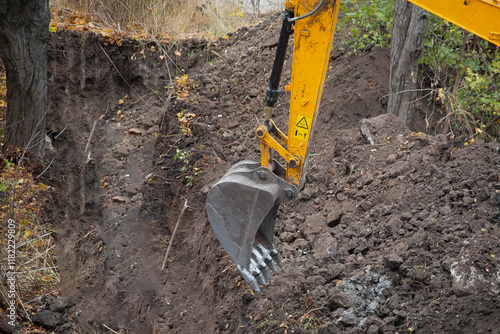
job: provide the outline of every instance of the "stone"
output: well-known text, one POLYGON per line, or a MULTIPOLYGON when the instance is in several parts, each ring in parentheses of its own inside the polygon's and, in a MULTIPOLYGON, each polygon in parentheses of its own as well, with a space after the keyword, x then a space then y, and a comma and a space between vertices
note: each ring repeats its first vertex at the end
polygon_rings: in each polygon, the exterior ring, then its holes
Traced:
POLYGON ((53 312, 48 310, 40 310, 32 319, 34 324, 39 325, 49 330, 53 330, 67 322, 69 320, 65 316, 60 313, 53 312))
POLYGON ((385 257, 384 258, 384 264, 389 268, 395 270, 399 268, 403 263, 404 261, 402 257, 396 254, 391 254, 385 257))
POLYGON ((136 128, 130 128, 128 131, 129 134, 136 135, 143 135, 144 131, 140 129, 136 128))
POLYGON ((379 327, 375 325, 370 325, 372 326, 369 326, 366 332, 366 334, 379 334, 380 332, 380 331, 379 327))

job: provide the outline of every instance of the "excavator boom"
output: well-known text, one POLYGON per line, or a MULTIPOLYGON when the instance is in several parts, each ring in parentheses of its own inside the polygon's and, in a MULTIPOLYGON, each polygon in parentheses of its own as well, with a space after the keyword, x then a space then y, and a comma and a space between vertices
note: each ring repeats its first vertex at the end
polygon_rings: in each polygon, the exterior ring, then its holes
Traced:
POLYGON ((444 1, 428 0, 407 0, 410 2, 470 32, 492 43, 500 46, 500 2, 493 0, 448 0, 444 1))
MULTIPOLYGON (((283 22, 269 85, 266 95, 265 120, 255 131, 260 143, 261 162, 247 160, 237 163, 214 185, 208 194, 206 205, 207 214, 214 232, 222 246, 233 260, 241 274, 255 292, 260 292, 260 286, 265 285, 282 261, 273 241, 275 219, 279 205, 295 198, 304 186, 308 157, 308 145, 313 134, 314 125, 319 108, 341 0, 290 0, 285 2, 285 10, 282 16, 283 22), (288 41, 294 33, 292 78, 285 90, 290 91, 290 104, 288 130, 286 134, 279 129, 272 120, 272 110, 278 98, 281 73, 283 68, 288 41), (273 158, 275 152, 285 161, 283 167, 273 158)), ((495 0, 408 0, 434 13, 493 43, 500 45, 500 4, 495 0)))

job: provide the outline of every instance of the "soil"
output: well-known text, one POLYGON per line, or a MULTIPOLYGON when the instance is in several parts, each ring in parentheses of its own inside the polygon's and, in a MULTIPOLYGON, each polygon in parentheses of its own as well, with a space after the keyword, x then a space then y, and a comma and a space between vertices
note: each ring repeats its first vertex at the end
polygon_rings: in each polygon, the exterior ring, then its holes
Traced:
MULTIPOLYGON (((49 129, 54 142, 47 145, 47 164, 53 160, 43 182, 54 187, 52 203, 44 210, 56 233, 57 257, 62 296, 41 302, 36 322, 57 333, 101 333, 113 331, 120 333, 496 333, 500 332, 500 229, 499 224, 500 144, 481 141, 449 140, 443 135, 410 132, 396 117, 385 113, 389 72, 389 49, 374 47, 352 57, 338 52, 337 38, 334 46, 311 150, 306 187, 295 200, 280 207, 276 222, 275 241, 285 263, 259 295, 251 293, 213 234, 205 212, 206 193, 231 165, 243 159, 259 160, 258 141, 253 133, 263 116, 264 98, 281 24, 275 16, 254 27, 246 28, 217 41, 189 40, 162 45, 168 57, 163 57, 156 43, 124 40, 122 46, 110 45, 99 35, 65 30, 52 34, 50 49, 49 129), (187 129, 181 128, 177 114, 194 114, 187 129), (192 80, 178 85, 174 77, 185 74, 192 80), (179 90, 189 94, 176 100, 171 93, 179 90), (162 271, 165 254, 171 243, 166 265, 162 271), (180 215, 185 202, 188 209, 180 215)), ((285 93, 273 115, 281 129, 287 125, 288 102, 285 93)), ((292 58, 286 60, 282 83, 289 82, 292 58)))

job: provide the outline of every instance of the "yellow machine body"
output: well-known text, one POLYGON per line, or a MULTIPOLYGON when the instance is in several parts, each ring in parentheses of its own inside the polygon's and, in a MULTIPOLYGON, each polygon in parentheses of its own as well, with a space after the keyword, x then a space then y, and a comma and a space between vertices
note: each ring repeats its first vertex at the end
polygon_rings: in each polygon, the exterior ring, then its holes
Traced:
MULTIPOLYGON (((288 133, 288 137, 279 130, 275 129, 276 139, 271 136, 264 125, 260 126, 256 132, 261 144, 261 164, 272 169, 273 163, 271 149, 275 151, 286 160, 286 171, 285 180, 299 189, 303 187, 308 148, 308 143, 312 135, 315 117, 318 112, 335 31, 340 5, 340 0, 325 2, 320 10, 309 18, 299 20, 295 23, 294 35, 293 61, 291 82, 285 89, 291 92, 288 133)), ((312 11, 318 4, 319 0, 297 0, 285 2, 285 8, 294 10, 295 17, 299 17, 312 11)))
POLYGON ((493 0, 448 0, 444 1, 440 0, 407 0, 410 2, 470 32, 490 42, 500 46, 500 2, 493 0))
MULTIPOLYGON (((295 185, 300 189, 303 188, 308 149, 308 143, 313 134, 314 124, 319 108, 334 36, 340 5, 340 0, 335 1, 326 1, 323 9, 312 18, 299 20, 295 23, 292 74, 291 82, 285 89, 291 91, 287 148, 289 153, 299 159, 300 163, 293 167, 288 164, 286 172, 286 181, 295 185)), ((307 1, 294 1, 295 17, 307 14, 319 3, 315 0, 307 1)))

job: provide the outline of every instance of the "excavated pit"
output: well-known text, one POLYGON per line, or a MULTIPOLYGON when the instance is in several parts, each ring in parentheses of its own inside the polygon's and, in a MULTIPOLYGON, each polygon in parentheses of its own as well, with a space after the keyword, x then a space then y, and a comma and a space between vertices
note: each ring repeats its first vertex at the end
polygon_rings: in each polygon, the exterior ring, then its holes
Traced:
MULTIPOLYGON (((356 56, 339 55, 335 41, 311 152, 306 187, 298 199, 279 207, 274 238, 285 264, 259 296, 252 294, 214 237, 204 210, 207 191, 234 163, 246 159, 258 160, 258 144, 253 131, 262 117, 263 101, 281 22, 274 17, 257 26, 243 29, 216 42, 190 40, 165 46, 169 56, 164 58, 148 44, 126 40, 122 46, 106 45, 104 39, 89 33, 62 31, 52 35, 50 50, 49 128, 56 138, 47 151, 47 162, 55 159, 43 182, 54 187, 53 200, 44 213, 56 232, 57 258, 62 287, 60 307, 47 307, 40 323, 49 329, 49 316, 63 317, 55 332, 71 332, 70 317, 78 333, 105 332, 106 326, 122 333, 362 333, 405 332, 413 328, 419 332, 478 333, 495 332, 500 325, 499 218, 500 156, 498 143, 449 141, 442 135, 412 134, 394 117, 383 115, 388 92, 389 50, 376 47, 356 56), (166 87, 176 85, 172 77, 187 74, 195 86, 184 99, 171 100, 166 87), (194 113, 189 135, 180 130, 177 113, 194 113), (178 229, 163 272, 163 260, 177 221, 178 229), (185 199, 189 206, 184 215, 178 219, 185 199)), ((288 105, 285 94, 275 112, 276 124, 285 128, 288 105)), ((290 79, 290 59, 286 60, 283 83, 290 79)))

